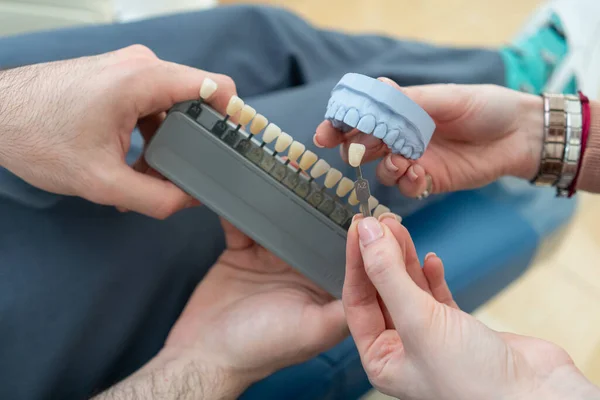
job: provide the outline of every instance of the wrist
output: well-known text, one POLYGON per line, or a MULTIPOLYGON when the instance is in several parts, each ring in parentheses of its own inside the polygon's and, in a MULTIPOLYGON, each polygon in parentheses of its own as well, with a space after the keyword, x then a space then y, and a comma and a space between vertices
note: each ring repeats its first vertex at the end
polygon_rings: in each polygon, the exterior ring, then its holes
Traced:
POLYGON ((536 400, 540 399, 551 400, 561 400, 565 399, 578 400, 600 400, 600 389, 589 381, 575 366, 564 366, 556 369, 550 374, 540 380, 535 390, 519 398, 518 400, 536 400))
POLYGON ((107 390, 96 398, 97 400, 130 399, 144 398, 149 399, 161 399, 165 398, 219 400, 237 399, 250 384, 229 372, 192 357, 185 357, 167 350, 163 349, 159 354, 138 371, 123 381, 107 390))
POLYGON ((519 108, 520 111, 518 133, 521 137, 522 149, 518 149, 520 154, 518 161, 514 165, 510 166, 510 175, 531 181, 537 175, 541 161, 543 143, 544 141, 544 108, 543 99, 538 96, 526 94, 520 95, 519 108))
POLYGON ((19 138, 22 122, 18 112, 26 107, 22 98, 25 89, 22 84, 20 77, 21 73, 19 69, 0 71, 0 167, 8 168, 10 162, 10 158, 18 149, 14 138, 19 138))

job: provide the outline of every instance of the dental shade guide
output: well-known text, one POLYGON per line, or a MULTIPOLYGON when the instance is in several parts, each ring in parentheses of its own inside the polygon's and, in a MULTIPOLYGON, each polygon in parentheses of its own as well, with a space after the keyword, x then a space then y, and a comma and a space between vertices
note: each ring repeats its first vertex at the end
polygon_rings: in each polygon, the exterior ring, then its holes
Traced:
POLYGON ((316 155, 268 120, 236 96, 231 97, 224 116, 207 103, 217 89, 213 81, 206 79, 202 86, 199 100, 180 103, 172 108, 147 147, 144 157, 149 165, 213 211, 229 221, 246 234, 335 297, 341 297, 345 268, 346 235, 353 217, 358 211, 356 205, 358 200, 363 211, 378 216, 388 209, 371 196, 363 199, 354 182, 316 155), (263 131, 262 141, 256 138, 263 131))

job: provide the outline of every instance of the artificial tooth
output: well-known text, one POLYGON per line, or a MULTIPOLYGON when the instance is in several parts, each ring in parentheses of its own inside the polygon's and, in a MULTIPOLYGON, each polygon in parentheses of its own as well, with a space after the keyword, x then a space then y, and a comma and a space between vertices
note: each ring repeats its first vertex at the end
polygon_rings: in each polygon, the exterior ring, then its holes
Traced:
POLYGON ((241 110, 239 121, 239 125, 242 126, 246 126, 256 115, 256 110, 250 106, 248 105, 244 105, 241 110))
POLYGON ((327 173, 324 183, 325 188, 331 189, 339 182, 342 177, 342 173, 338 170, 334 168, 331 168, 327 173))
POLYGON ((216 91, 218 87, 216 83, 216 82, 209 78, 205 78, 202 84, 200 91, 200 96, 202 100, 207 101, 216 91))
POLYGON ((249 129, 252 137, 253 136, 258 134, 268 125, 268 121, 266 117, 265 117, 261 114, 256 114, 256 115, 252 121, 252 122, 249 129))
POLYGON ((316 163, 312 169, 310 174, 313 179, 316 179, 323 175, 329 171, 331 167, 330 166, 324 159, 319 159, 316 163))
POLYGON ((348 203, 353 206, 355 206, 359 204, 359 200, 357 199, 356 190, 352 190, 352 191, 348 199, 348 203))
POLYGON ((404 140, 403 138, 399 138, 400 132, 399 130, 389 130, 383 139, 384 143, 385 143, 389 146, 394 146, 397 141, 404 140))
POLYGON ((378 218, 382 215, 382 214, 391 212, 391 210, 387 207, 380 204, 375 209, 373 213, 373 217, 378 218))
POLYGON ((361 132, 368 134, 371 134, 375 128, 376 124, 376 121, 374 116, 370 115, 365 115, 367 116, 362 117, 359 122, 357 126, 357 129, 361 132))
POLYGON ((301 159, 299 163, 299 168, 304 171, 308 171, 317 161, 318 160, 318 156, 313 152, 309 150, 303 154, 301 159))
POLYGON ((272 142, 280 136, 282 132, 280 128, 276 125, 272 123, 270 123, 266 128, 264 132, 262 140, 263 140, 263 144, 260 146, 263 147, 265 143, 270 143, 272 142))
POLYGON ((359 122, 360 116, 357 110, 353 108, 352 108, 347 111, 347 112, 344 118, 343 122, 349 126, 355 128, 359 122))
POLYGON ((383 139, 387 132, 387 125, 384 123, 379 123, 375 128, 373 132, 373 136, 377 137, 375 138, 383 139))
POLYGON ((347 177, 343 177, 339 183, 336 190, 336 195, 339 197, 343 197, 347 195, 354 187, 354 182, 348 178, 347 177))
POLYGON ((293 142, 290 147, 288 153, 288 158, 286 162, 287 165, 291 162, 296 162, 305 150, 305 145, 297 141, 293 141, 293 142))
POLYGON ((348 154, 349 164, 354 167, 358 167, 360 166, 366 150, 366 148, 363 144, 353 143, 349 146, 348 154))
POLYGON ((284 132, 282 132, 277 139, 275 146, 275 151, 276 153, 280 153, 284 151, 292 144, 293 140, 292 136, 284 132))
POLYGON ((227 112, 228 117, 232 117, 236 114, 241 111, 244 105, 244 103, 242 99, 237 96, 233 95, 230 99, 226 109, 226 114, 227 112))

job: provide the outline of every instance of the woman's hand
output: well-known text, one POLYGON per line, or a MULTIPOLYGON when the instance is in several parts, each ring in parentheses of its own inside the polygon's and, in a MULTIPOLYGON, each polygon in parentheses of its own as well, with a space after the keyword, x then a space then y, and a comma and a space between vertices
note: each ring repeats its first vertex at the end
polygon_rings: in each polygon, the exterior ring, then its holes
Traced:
POLYGON ((362 134, 355 130, 345 135, 333 128, 330 122, 324 121, 316 131, 315 142, 330 149, 342 143, 342 157, 346 157, 347 147, 351 142, 360 142, 367 146, 366 161, 382 158, 377 168, 378 179, 385 185, 398 187, 403 194, 410 197, 416 197, 423 193, 427 186, 426 174, 431 176, 433 194, 481 187, 503 176, 514 176, 530 180, 535 176, 539 165, 543 139, 543 102, 540 97, 490 85, 430 85, 401 88, 389 79, 379 78, 400 90, 418 104, 435 120, 437 127, 430 143, 423 156, 418 160, 408 160, 400 155, 392 155, 385 144, 374 136, 362 134))
POLYGON ((34 186, 53 193, 78 196, 97 203, 131 210, 156 218, 165 218, 180 209, 196 203, 191 197, 149 167, 142 156, 132 168, 126 164, 125 158, 131 143, 131 135, 137 125, 146 142, 151 139, 164 117, 166 111, 176 103, 197 98, 202 84, 207 77, 218 83, 218 90, 210 99, 212 105, 223 112, 236 87, 230 78, 161 60, 147 47, 133 46, 110 53, 71 60, 40 64, 0 72, 0 165, 34 186))
POLYGON ((359 350, 362 362, 372 384, 382 392, 405 400, 516 399, 600 398, 599 391, 584 378, 564 351, 553 344, 537 339, 493 331, 457 307, 445 281, 442 261, 434 254, 427 255, 422 269, 417 258, 412 240, 404 227, 394 218, 384 214, 380 219, 356 217, 350 229, 348 238, 346 279, 343 296, 343 302, 350 330, 359 350), (420 273, 427 279, 425 289, 413 278, 420 273))

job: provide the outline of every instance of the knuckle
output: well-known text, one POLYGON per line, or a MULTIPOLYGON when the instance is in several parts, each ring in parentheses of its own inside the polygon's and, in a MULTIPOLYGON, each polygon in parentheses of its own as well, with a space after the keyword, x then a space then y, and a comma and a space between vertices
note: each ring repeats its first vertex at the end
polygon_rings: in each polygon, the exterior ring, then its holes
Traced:
POLYGON ((373 280, 377 280, 382 276, 386 274, 389 268, 390 264, 389 256, 387 251, 384 246, 376 245, 378 246, 373 246, 373 248, 369 250, 364 260, 366 273, 373 280))
POLYGON ((216 74, 215 73, 214 78, 217 82, 220 88, 224 89, 225 91, 230 92, 236 93, 237 91, 236 85, 235 82, 230 76, 221 74, 216 74))
POLYGON ((124 49, 126 54, 143 58, 150 58, 152 59, 157 58, 156 54, 149 48, 147 46, 139 44, 134 44, 124 49))

